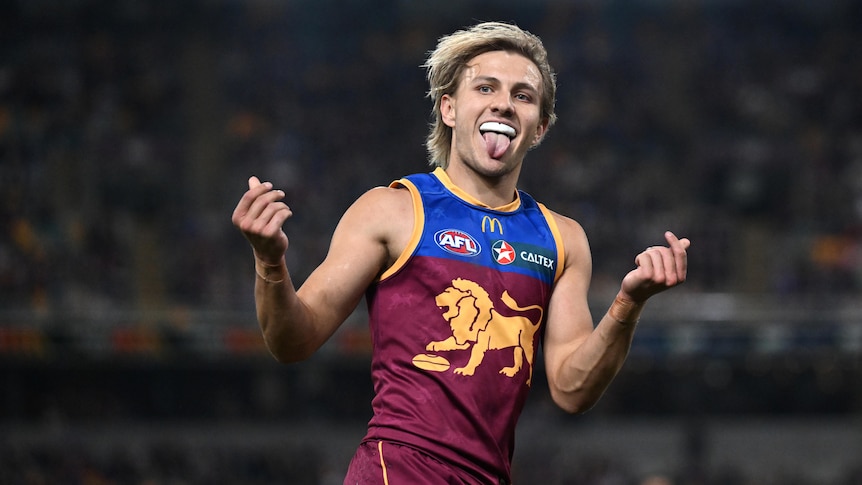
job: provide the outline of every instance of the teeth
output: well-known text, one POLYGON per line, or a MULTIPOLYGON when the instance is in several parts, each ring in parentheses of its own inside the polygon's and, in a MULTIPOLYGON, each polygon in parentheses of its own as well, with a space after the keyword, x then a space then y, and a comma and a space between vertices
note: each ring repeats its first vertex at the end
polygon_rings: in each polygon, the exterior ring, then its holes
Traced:
POLYGON ((515 129, 510 126, 497 122, 484 122, 480 127, 480 132, 493 132, 500 133, 512 138, 516 135, 515 129))

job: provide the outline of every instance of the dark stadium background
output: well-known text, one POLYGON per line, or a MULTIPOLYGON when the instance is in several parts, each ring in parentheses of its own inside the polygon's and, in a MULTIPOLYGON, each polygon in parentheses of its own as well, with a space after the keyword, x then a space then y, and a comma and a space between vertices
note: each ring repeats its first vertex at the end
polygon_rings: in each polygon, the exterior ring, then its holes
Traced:
POLYGON ((369 416, 368 348, 364 313, 359 309, 325 348, 308 362, 284 367, 268 357, 257 331, 252 300, 253 271, 249 247, 230 223, 230 214, 252 173, 283 187, 297 216, 289 222, 289 263, 299 283, 321 259, 339 214, 364 190, 426 167, 423 141, 430 110, 421 64, 437 37, 480 20, 511 20, 543 37, 559 75, 558 122, 543 145, 528 156, 522 188, 585 225, 595 260, 591 301, 600 316, 639 249, 660 242, 665 228, 691 238, 689 282, 649 303, 627 365, 602 401, 586 415, 566 416, 550 403, 544 381, 537 379, 520 428, 514 475, 518 484, 644 484, 660 475, 673 484, 861 484, 862 474, 862 6, 853 0, 788 1, 696 0, 569 1, 239 0, 152 2, 141 0, 3 0, 0 8, 0 484, 337 484, 369 416))

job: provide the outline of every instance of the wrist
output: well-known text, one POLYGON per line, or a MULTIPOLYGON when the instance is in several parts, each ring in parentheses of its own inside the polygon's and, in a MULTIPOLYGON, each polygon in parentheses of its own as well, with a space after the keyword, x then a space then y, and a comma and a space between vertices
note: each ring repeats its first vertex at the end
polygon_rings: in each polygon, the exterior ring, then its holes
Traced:
POLYGON ((257 276, 267 283, 273 284, 282 283, 287 279, 288 274, 284 258, 283 258, 276 264, 266 262, 261 259, 255 254, 255 272, 257 276))
POLYGON ((612 303, 607 313, 610 317, 620 323, 627 325, 633 325, 638 322, 644 306, 644 302, 636 302, 622 295, 618 294, 612 303))
POLYGON ((277 266, 285 264, 285 257, 284 253, 274 256, 266 254, 262 254, 257 251, 257 249, 253 248, 253 256, 255 260, 269 266, 277 266))

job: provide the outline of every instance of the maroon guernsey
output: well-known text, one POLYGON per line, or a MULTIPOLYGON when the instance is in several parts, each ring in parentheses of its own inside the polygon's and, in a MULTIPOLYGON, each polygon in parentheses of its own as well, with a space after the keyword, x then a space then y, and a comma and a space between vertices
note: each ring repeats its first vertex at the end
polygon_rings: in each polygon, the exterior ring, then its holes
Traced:
POLYGON ((398 260, 367 293, 373 347, 372 374, 374 388, 373 411, 365 441, 387 441, 414 448, 444 463, 463 469, 479 483, 496 483, 509 480, 516 424, 530 388, 544 317, 553 286, 563 266, 563 249, 557 228, 547 209, 522 191, 514 202, 502 208, 487 208, 453 185, 444 171, 438 168, 434 173, 413 175, 392 183, 412 192, 416 224, 411 241, 398 260))

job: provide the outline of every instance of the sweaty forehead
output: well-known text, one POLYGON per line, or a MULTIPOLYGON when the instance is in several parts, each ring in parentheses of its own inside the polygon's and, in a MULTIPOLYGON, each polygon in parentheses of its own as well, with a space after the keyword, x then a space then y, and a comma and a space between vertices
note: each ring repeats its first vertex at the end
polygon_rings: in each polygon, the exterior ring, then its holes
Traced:
POLYGON ((542 79, 540 71, 533 61, 518 53, 507 51, 490 51, 475 56, 466 63, 462 75, 463 82, 469 83, 478 78, 492 78, 504 82, 516 83, 529 85, 538 91, 541 89, 542 79))

